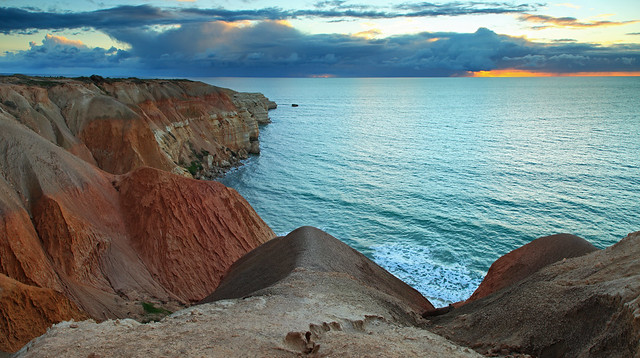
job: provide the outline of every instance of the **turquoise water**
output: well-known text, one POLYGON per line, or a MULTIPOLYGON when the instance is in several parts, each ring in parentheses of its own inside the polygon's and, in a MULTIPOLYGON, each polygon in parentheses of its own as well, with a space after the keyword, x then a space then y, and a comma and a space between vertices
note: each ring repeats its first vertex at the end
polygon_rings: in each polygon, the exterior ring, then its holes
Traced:
POLYGON ((640 230, 640 78, 439 78, 417 79, 277 79, 223 78, 204 80, 209 83, 242 91, 260 91, 280 105, 270 113, 273 123, 261 128, 261 155, 253 157, 220 181, 240 192, 277 234, 283 235, 302 225, 317 226, 352 246, 410 284, 439 306, 467 298, 475 289, 493 261, 504 254, 540 236, 566 232, 584 237, 599 247, 611 245, 633 231, 640 230))

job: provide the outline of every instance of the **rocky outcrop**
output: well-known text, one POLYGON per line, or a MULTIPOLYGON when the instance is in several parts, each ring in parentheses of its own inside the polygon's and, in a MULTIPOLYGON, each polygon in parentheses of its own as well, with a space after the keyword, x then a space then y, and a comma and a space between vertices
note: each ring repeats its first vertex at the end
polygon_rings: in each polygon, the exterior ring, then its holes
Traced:
POLYGON ((333 276, 344 275, 347 280, 356 282, 361 285, 365 285, 374 292, 367 294, 371 298, 378 296, 377 301, 382 305, 389 305, 393 302, 402 302, 388 314, 400 314, 394 319, 408 322, 413 320, 411 312, 418 313, 433 309, 432 304, 418 292, 352 248, 324 232, 312 227, 302 227, 281 238, 274 239, 247 254, 231 266, 230 270, 216 291, 202 301, 209 302, 225 299, 268 294, 274 291, 274 285, 280 287, 282 283, 293 279, 294 273, 305 272, 320 275, 328 274, 333 276))
POLYGON ((268 228, 251 207, 235 190, 226 187, 218 182, 211 182, 188 179, 149 168, 141 168, 121 177, 117 184, 120 194, 122 211, 131 237, 132 245, 154 277, 166 288, 181 299, 190 302, 201 300, 218 285, 222 276, 233 263, 247 252, 274 236, 273 232, 268 228))
POLYGON ((560 260, 581 256, 597 250, 597 248, 587 241, 577 236, 568 234, 556 234, 539 238, 501 257, 492 264, 480 285, 466 302, 470 302, 484 297, 501 289, 512 285, 530 276, 542 268, 560 260))
MULTIPOLYGON (((553 255, 560 257, 579 247, 591 252, 581 256, 558 260, 499 290, 438 316, 421 317, 420 313, 433 307, 423 297, 350 248, 318 229, 303 227, 284 237, 271 240, 239 259, 228 271, 218 289, 201 304, 176 313, 156 323, 143 324, 130 320, 107 321, 99 324, 92 321, 60 323, 22 349, 17 356, 27 357, 43 355, 78 357, 126 354, 133 357, 152 355, 209 356, 264 356, 283 357, 306 356, 341 356, 352 357, 370 354, 382 357, 480 357, 471 348, 487 356, 522 357, 634 357, 640 355, 640 264, 637 259, 640 254, 640 232, 632 234, 608 249, 592 251, 581 238, 565 235, 538 239, 502 262, 542 262, 542 253, 555 249, 564 251, 553 255), (531 253, 533 260, 516 256, 523 252, 531 253)), ((513 264, 501 272, 507 281, 523 272, 520 265, 513 264)))
MULTIPOLYGON (((275 236, 244 199, 234 191, 214 182, 203 182, 143 165, 159 166, 168 156, 156 140, 150 125, 156 123, 142 118, 150 114, 125 101, 141 100, 133 94, 155 98, 177 95, 184 101, 190 100, 186 93, 219 93, 202 84, 181 92, 190 82, 163 85, 161 81, 150 81, 149 87, 134 81, 99 84, 57 79, 37 87, 32 83, 0 84, 0 253, 0 274, 27 286, 20 291, 46 292, 44 307, 59 304, 63 313, 69 300, 82 312, 96 319, 139 317, 145 314, 140 302, 151 302, 174 310, 181 305, 201 300, 216 287, 222 275, 235 259, 275 236), (134 171, 118 175, 101 170, 95 164, 110 167, 115 173, 135 166, 134 171), (95 141, 91 142, 85 134, 96 123, 95 141), (97 140, 108 148, 113 145, 116 151, 96 150, 97 140), (140 128, 149 130, 150 136, 138 134, 140 128)), ((19 315, 29 316, 31 335, 0 331, 0 336, 9 337, 0 350, 13 350, 45 330, 55 318, 66 319, 73 316, 54 315, 30 306, 0 306, 0 330, 9 328, 19 315)), ((229 99, 225 89, 220 96, 229 99)))
POLYGON ((123 174, 138 167, 147 166, 185 175, 215 176, 251 153, 259 153, 258 124, 269 123, 267 111, 276 104, 260 94, 247 94, 186 80, 165 80, 107 79, 97 76, 76 79, 9 76, 0 78, 0 107, 5 114, 24 124, 42 137, 110 173, 123 174))
POLYGON ((508 287, 456 309, 447 314, 431 318, 430 329, 463 345, 473 347, 481 353, 496 354, 527 354, 538 357, 637 357, 640 353, 640 263, 640 231, 628 236, 618 243, 604 250, 599 250, 586 255, 560 261, 543 268, 524 279, 508 287))
POLYGON ((24 343, 36 336, 45 333, 46 329, 56 323, 63 321, 87 319, 87 315, 79 311, 77 307, 62 294, 51 289, 41 288, 23 284, 4 275, 0 274, 0 323, 0 349, 7 351, 18 351, 24 343))
POLYGON ((306 227, 294 231, 285 237, 272 240, 256 249, 233 265, 220 288, 208 300, 222 297, 226 299, 193 307, 174 314, 159 322, 143 325, 131 320, 109 321, 98 324, 87 321, 76 324, 78 328, 71 328, 69 323, 58 324, 45 335, 33 341, 20 352, 19 356, 30 357, 45 353, 51 356, 79 357, 96 356, 117 356, 121 351, 132 357, 141 357, 161 355, 192 357, 209 356, 260 357, 288 357, 311 356, 361 357, 369 355, 379 357, 480 357, 470 349, 458 346, 432 333, 414 326, 422 309, 432 306, 420 294, 338 240, 317 229, 306 227))
POLYGON ((271 122, 268 114, 268 110, 275 109, 277 108, 277 104, 270 100, 260 93, 234 93, 232 100, 237 107, 246 108, 255 117, 259 124, 267 124, 271 122))

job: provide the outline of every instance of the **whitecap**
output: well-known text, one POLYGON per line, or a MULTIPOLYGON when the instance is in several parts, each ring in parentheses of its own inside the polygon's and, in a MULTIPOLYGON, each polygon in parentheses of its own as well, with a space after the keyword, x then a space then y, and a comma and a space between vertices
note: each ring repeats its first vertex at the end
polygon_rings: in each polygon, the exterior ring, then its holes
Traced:
POLYGON ((420 292, 436 307, 442 307, 452 303, 467 299, 479 285, 485 274, 469 269, 466 260, 454 254, 448 253, 454 257, 455 262, 444 262, 436 258, 444 255, 435 255, 429 248, 411 243, 387 243, 371 247, 373 260, 378 264, 420 292))

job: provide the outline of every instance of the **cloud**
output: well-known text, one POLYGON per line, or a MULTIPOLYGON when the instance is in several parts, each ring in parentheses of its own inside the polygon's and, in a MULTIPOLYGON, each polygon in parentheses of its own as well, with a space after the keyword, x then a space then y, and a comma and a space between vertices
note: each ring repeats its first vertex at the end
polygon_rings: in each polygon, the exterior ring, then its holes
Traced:
POLYGON ((357 18, 374 19, 414 17, 463 16, 461 15, 520 13, 535 10, 538 6, 529 4, 513 5, 506 3, 455 2, 444 4, 421 3, 413 4, 407 3, 396 6, 392 9, 367 5, 346 5, 344 1, 323 1, 315 4, 314 9, 288 10, 274 7, 252 10, 229 10, 222 8, 162 8, 149 5, 129 6, 122 6, 85 12, 51 12, 40 11, 30 8, 0 8, 0 32, 6 34, 18 31, 27 31, 35 29, 70 29, 88 27, 102 30, 111 28, 194 23, 216 21, 225 21, 229 22, 247 20, 282 20, 309 17, 331 19, 357 18))
POLYGON ((613 21, 579 21, 578 19, 571 17, 555 17, 543 15, 524 14, 518 17, 521 21, 534 23, 543 25, 532 27, 535 29, 543 29, 551 27, 566 28, 580 28, 603 27, 619 26, 629 24, 640 22, 640 20, 623 21, 619 22, 613 21))
POLYGON ((56 36, 47 36, 41 44, 33 44, 30 49, 9 54, 0 58, 0 67, 5 71, 15 72, 65 74, 75 71, 77 75, 97 74, 112 76, 171 77, 230 76, 305 76, 323 75, 346 76, 449 76, 462 75, 470 71, 484 71, 509 68, 550 72, 583 72, 640 71, 640 45, 603 46, 573 42, 553 43, 535 43, 522 38, 498 34, 488 29, 482 28, 473 33, 429 32, 376 39, 337 34, 307 34, 276 21, 262 21, 244 25, 222 22, 191 23, 159 32, 150 28, 111 28, 104 31, 113 38, 131 45, 129 50, 90 48, 83 44, 56 36))
POLYGON ((569 3, 558 3, 560 4, 555 4, 555 6, 559 6, 571 8, 575 9, 579 9, 582 7, 580 6, 575 4, 569 3))
POLYGON ((119 50, 113 47, 109 49, 97 48, 90 48, 80 41, 68 39, 62 36, 47 34, 41 43, 30 42, 30 49, 13 53, 9 52, 0 58, 0 65, 5 71, 37 73, 52 73, 65 74, 72 73, 79 68, 86 68, 96 72, 106 68, 112 68, 124 65, 127 70, 131 68, 125 63, 130 56, 126 51, 119 50))
POLYGON ((522 13, 534 10, 538 8, 539 4, 521 4, 517 5, 505 2, 486 2, 469 1, 467 2, 455 2, 440 4, 426 2, 418 3, 405 3, 395 6, 396 9, 403 10, 407 10, 411 11, 412 16, 454 16, 480 14, 499 14, 522 13))
POLYGON ((379 29, 370 29, 368 30, 367 30, 355 33, 351 36, 366 38, 364 39, 371 39, 376 37, 382 34, 382 31, 379 29))
MULTIPOLYGON (((83 44, 82 41, 76 40, 71 40, 63 36, 55 36, 48 33, 43 41, 43 44, 48 47, 63 45, 79 48, 86 48, 86 45, 83 44)), ((32 41, 32 48, 34 43, 32 41)))

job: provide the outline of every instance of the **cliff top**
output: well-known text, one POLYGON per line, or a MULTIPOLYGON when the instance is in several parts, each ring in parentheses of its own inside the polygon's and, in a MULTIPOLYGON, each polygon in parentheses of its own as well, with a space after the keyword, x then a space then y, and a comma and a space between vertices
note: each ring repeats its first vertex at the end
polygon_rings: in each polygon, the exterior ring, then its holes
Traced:
POLYGON ((76 81, 88 83, 113 83, 126 82, 142 84, 142 83, 157 82, 173 82, 177 81, 184 82, 196 82, 188 79, 142 79, 134 77, 122 78, 117 78, 103 77, 98 75, 75 77, 74 78, 58 76, 30 76, 19 74, 15 74, 11 75, 0 75, 0 83, 45 87, 45 88, 76 81))

